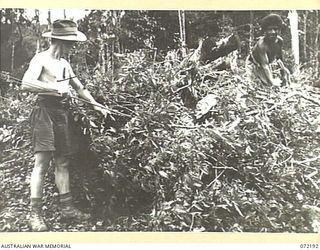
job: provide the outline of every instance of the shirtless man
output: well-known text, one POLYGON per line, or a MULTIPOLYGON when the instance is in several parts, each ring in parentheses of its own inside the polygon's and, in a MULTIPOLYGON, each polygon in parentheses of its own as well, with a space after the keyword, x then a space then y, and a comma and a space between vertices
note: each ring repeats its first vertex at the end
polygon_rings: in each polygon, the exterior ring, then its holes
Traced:
POLYGON ((73 148, 70 130, 69 117, 66 98, 69 94, 69 85, 76 90, 80 97, 92 103, 94 109, 106 115, 108 111, 106 107, 96 102, 87 89, 85 89, 72 70, 70 64, 62 56, 68 53, 76 41, 86 41, 86 36, 77 30, 77 25, 73 21, 67 20, 58 20, 53 23, 51 32, 45 32, 42 36, 51 38, 51 44, 48 50, 36 54, 31 61, 28 70, 26 71, 22 81, 22 90, 34 92, 38 94, 37 105, 33 110, 30 117, 32 129, 32 137, 35 160, 34 166, 31 177, 31 209, 29 222, 30 226, 33 231, 47 231, 48 229, 42 216, 42 201, 44 177, 52 158, 55 160, 55 180, 59 193, 61 212, 61 217, 82 220, 90 219, 90 215, 82 212, 74 207, 70 190, 69 171, 70 156, 73 152, 73 148))
POLYGON ((276 14, 270 14, 263 18, 261 22, 261 26, 264 36, 260 38, 256 44, 247 58, 246 63, 246 68, 249 75, 252 79, 258 78, 263 84, 271 86, 274 85, 278 85, 277 81, 273 76, 273 71, 271 66, 275 61, 280 68, 281 75, 282 85, 290 84, 290 74, 289 70, 285 67, 282 61, 282 49, 283 39, 279 35, 283 22, 280 16, 276 14))

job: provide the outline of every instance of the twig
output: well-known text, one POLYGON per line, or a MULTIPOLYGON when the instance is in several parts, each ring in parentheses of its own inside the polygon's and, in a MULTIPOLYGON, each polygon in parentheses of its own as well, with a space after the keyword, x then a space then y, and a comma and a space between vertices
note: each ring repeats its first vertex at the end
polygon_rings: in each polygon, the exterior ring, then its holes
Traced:
POLYGON ((217 177, 216 175, 216 178, 210 182, 207 186, 207 188, 208 188, 215 183, 218 179, 225 171, 224 169, 217 177))
POLYGON ((281 165, 285 163, 291 159, 292 159, 293 155, 291 154, 288 158, 283 161, 277 164, 280 165, 281 165))
POLYGON ((78 76, 73 76, 65 79, 57 80, 57 82, 60 82, 69 80, 77 77, 78 76))
POLYGON ((300 93, 296 93, 297 95, 315 104, 319 106, 320 106, 320 102, 319 102, 316 100, 310 97, 305 96, 305 95, 300 93))
POLYGON ((284 102, 286 100, 296 95, 298 95, 300 94, 296 92, 292 92, 294 93, 291 93, 287 95, 278 102, 268 109, 265 111, 268 112, 274 109, 279 106, 281 106, 284 102))
POLYGON ((203 128, 200 126, 191 126, 181 125, 171 124, 170 127, 177 128, 193 129, 203 128))
MULTIPOLYGON (((23 81, 22 80, 17 78, 10 75, 8 76, 14 81, 18 83, 22 83, 22 82, 27 86, 35 88, 42 90, 42 89, 45 90, 45 88, 37 86, 34 84, 29 82, 23 81)), ((72 99, 78 100, 98 107, 105 108, 103 105, 97 104, 92 103, 82 98, 74 97, 76 96, 71 96, 72 99)), ((120 112, 116 110, 108 109, 109 110, 114 113, 121 116, 131 117, 131 116, 120 112)), ((70 78, 64 80, 66 80, 71 79, 77 77, 75 76, 74 77, 70 77, 70 78)), ((65 81, 63 80, 58 80, 61 81, 65 81)))
POLYGON ((305 176, 307 178, 311 178, 317 174, 318 174, 318 170, 316 169, 315 171, 310 174, 305 176))
POLYGON ((245 217, 244 216, 237 204, 233 201, 232 202, 232 203, 234 207, 241 217, 245 217))
POLYGON ((192 219, 191 224, 189 228, 189 231, 193 231, 192 230, 194 223, 194 219, 195 215, 196 214, 192 213, 192 219))
POLYGON ((293 163, 300 164, 302 164, 312 162, 317 160, 320 159, 320 156, 312 158, 311 158, 301 161, 293 161, 293 163))
MULTIPOLYGON (((78 100, 91 105, 103 108, 106 108, 103 105, 91 103, 91 102, 86 100, 82 98, 74 97, 76 96, 71 96, 72 99, 78 100)), ((118 115, 127 117, 131 117, 132 116, 119 112, 119 111, 108 108, 107 110, 108 110, 113 113, 118 115)))
MULTIPOLYGON (((222 163, 223 162, 217 161, 218 165, 219 164, 223 166, 224 167, 220 167, 211 165, 211 162, 206 161, 204 162, 210 163, 210 167, 214 169, 219 169, 228 170, 226 169, 232 170, 236 172, 238 172, 238 170, 232 167, 229 167, 222 163)), ((210 158, 210 156, 206 154, 205 155, 210 158)))
POLYGON ((173 89, 173 93, 177 93, 186 88, 190 87, 192 84, 192 82, 190 82, 190 83, 186 85, 181 87, 174 91, 173 89))
POLYGON ((13 101, 8 98, 1 96, 0 95, 0 99, 6 100, 6 101, 11 102, 13 101))
POLYGON ((189 126, 179 125, 171 124, 170 127, 177 128, 194 129, 200 129, 198 128, 205 129, 210 129, 211 133, 212 132, 223 141, 233 149, 235 149, 235 146, 241 147, 242 146, 235 143, 230 142, 230 140, 226 138, 218 131, 213 128, 201 126, 189 126))
POLYGON ((318 191, 320 189, 316 182, 310 177, 309 176, 305 176, 313 185, 318 191))

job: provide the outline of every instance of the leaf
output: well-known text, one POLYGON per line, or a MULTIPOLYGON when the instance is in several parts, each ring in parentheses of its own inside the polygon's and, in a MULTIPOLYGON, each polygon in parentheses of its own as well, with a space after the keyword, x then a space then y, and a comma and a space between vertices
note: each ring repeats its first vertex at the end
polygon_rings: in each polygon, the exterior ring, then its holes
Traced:
POLYGON ((117 133, 117 130, 113 127, 111 127, 107 130, 113 133, 117 133))
POLYGON ((197 227, 192 230, 194 232, 203 232, 207 230, 205 228, 201 226, 202 227, 197 227))
POLYGON ((2 231, 10 230, 11 229, 11 225, 9 224, 5 224, 2 228, 1 232, 2 231))
POLYGON ((152 173, 155 171, 152 169, 153 168, 147 165, 143 167, 145 168, 145 169, 152 173))
POLYGON ((167 179, 169 178, 168 174, 165 172, 161 170, 157 172, 161 175, 159 176, 161 176, 167 179))
POLYGON ((238 118, 232 122, 227 128, 226 130, 229 131, 229 132, 234 130, 239 124, 241 120, 240 117, 236 117, 238 118))
POLYGON ((252 152, 254 152, 249 145, 248 145, 245 150, 246 154, 251 155, 252 152))
POLYGON ((93 121, 89 120, 90 126, 95 128, 99 128, 98 127, 93 121))
POLYGON ((210 111, 217 103, 217 96, 213 94, 209 94, 206 96, 197 103, 195 114, 196 119, 199 119, 210 111))
POLYGON ((194 186, 199 188, 203 186, 201 185, 203 184, 196 182, 193 183, 194 186))

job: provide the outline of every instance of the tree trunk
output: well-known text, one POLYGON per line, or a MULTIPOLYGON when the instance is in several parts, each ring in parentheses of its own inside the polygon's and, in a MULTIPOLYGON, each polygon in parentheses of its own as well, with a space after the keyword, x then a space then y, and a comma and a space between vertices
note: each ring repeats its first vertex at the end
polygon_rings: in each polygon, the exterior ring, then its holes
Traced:
POLYGON ((106 46, 105 41, 101 32, 98 33, 99 49, 98 56, 98 60, 97 64, 95 68, 99 69, 99 70, 101 74, 105 74, 106 70, 106 46))
MULTIPOLYGON (((12 73, 14 69, 15 59, 14 61, 15 53, 15 42, 13 38, 11 49, 12 49, 11 54, 11 71, 12 73)), ((12 17, 10 20, 11 24, 11 33, 13 36, 14 32, 14 25, 12 17)))
POLYGON ((307 57, 307 23, 308 15, 308 11, 306 10, 304 14, 304 19, 303 34, 303 49, 304 61, 306 61, 307 57))
POLYGON ((225 15, 223 11, 222 16, 222 34, 225 34, 225 15))
POLYGON ((14 61, 15 53, 15 43, 13 42, 12 46, 11 61, 11 72, 15 71, 14 70, 15 60, 14 61))
POLYGON ((183 44, 186 49, 186 26, 185 15, 185 11, 182 11, 182 18, 183 32, 183 44))
POLYGON ((106 56, 105 49, 103 39, 101 38, 100 46, 99 57, 101 62, 100 65, 100 72, 101 74, 105 74, 106 70, 106 63, 105 54, 106 56))
POLYGON ((178 16, 179 24, 180 36, 181 44, 182 42, 182 24, 181 11, 178 11, 178 16))
POLYGON ((111 60, 110 45, 109 46, 110 42, 108 39, 105 46, 104 45, 105 49, 105 72, 109 72, 108 71, 111 67, 111 60))
POLYGON ((49 8, 48 13, 47 21, 48 23, 48 29, 50 29, 51 25, 51 11, 49 8))
POLYGON ((250 11, 250 24, 249 39, 249 50, 250 52, 253 46, 254 38, 254 31, 253 27, 254 19, 254 12, 252 11, 250 11))
POLYGON ((112 44, 111 59, 111 72, 112 74, 111 79, 113 83, 114 78, 115 64, 114 60, 115 46, 115 40, 112 40, 112 44))
POLYGON ((289 12, 288 17, 290 22, 291 36, 291 44, 294 57, 295 64, 296 68, 299 64, 299 42, 298 23, 298 16, 297 11, 293 10, 289 12))
MULTIPOLYGON (((124 15, 124 12, 120 11, 117 14, 117 28, 118 30, 122 30, 121 24, 122 14, 123 13, 124 15)), ((120 43, 119 40, 119 35, 116 36, 115 47, 114 52, 121 53, 120 43)))
POLYGON ((319 12, 320 11, 316 10, 316 26, 317 28, 315 36, 314 49, 315 53, 314 54, 315 59, 314 57, 315 65, 315 77, 318 77, 319 75, 319 54, 320 56, 319 47, 319 35, 320 31, 319 16, 319 12))
POLYGON ((35 11, 36 28, 35 26, 37 40, 36 43, 36 53, 39 53, 41 50, 41 45, 40 41, 41 37, 40 25, 39 16, 39 11, 37 8, 35 11))
POLYGON ((181 11, 178 11, 179 20, 180 34, 181 45, 182 57, 184 58, 186 55, 186 39, 185 22, 185 13, 182 9, 181 11))

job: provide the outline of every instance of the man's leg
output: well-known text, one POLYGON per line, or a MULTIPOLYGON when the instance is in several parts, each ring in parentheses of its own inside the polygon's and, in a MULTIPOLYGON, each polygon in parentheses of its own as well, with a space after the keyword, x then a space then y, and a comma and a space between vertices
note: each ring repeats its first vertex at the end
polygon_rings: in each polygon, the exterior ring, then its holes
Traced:
POLYGON ((48 229, 44 222, 44 221, 41 215, 42 206, 43 186, 44 178, 46 173, 52 156, 52 152, 36 152, 35 155, 35 162, 33 170, 31 176, 31 184, 30 182, 31 190, 31 206, 30 225, 33 231, 47 231, 48 229))
POLYGON ((70 161, 69 161, 67 157, 62 156, 58 156, 56 157, 55 158, 56 162, 55 179, 56 184, 59 191, 60 202, 61 210, 61 214, 63 218, 68 218, 81 220, 85 220, 90 218, 90 215, 82 212, 74 207, 73 202, 73 201, 70 189, 69 168, 70 161))
POLYGON ((60 156, 56 156, 55 159, 56 163, 55 174, 55 182, 60 194, 63 194, 70 193, 70 189, 69 170, 69 161, 67 157, 60 156))

